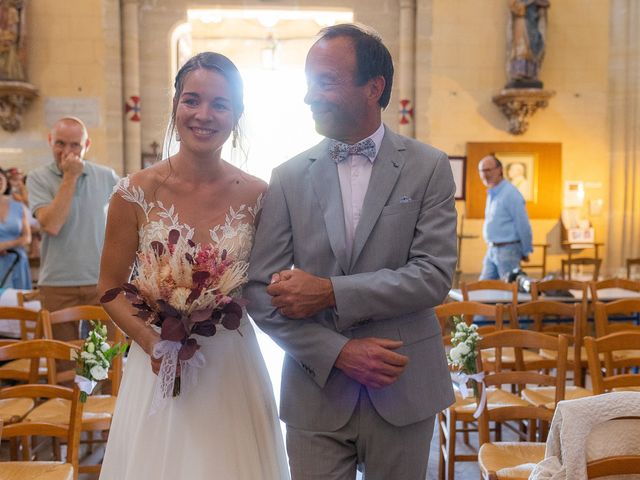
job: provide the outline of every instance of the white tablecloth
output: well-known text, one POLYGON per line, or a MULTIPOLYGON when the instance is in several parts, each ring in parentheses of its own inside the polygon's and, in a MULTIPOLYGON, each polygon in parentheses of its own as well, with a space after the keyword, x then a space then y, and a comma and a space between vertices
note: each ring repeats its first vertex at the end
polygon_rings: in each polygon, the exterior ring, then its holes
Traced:
MULTIPOLYGON (((469 297, 471 301, 486 303, 511 303, 512 297, 511 292, 498 290, 477 290, 469 292, 469 297)), ((619 288, 599 289, 598 294, 599 300, 605 302, 624 299, 640 299, 640 293, 619 288)), ((541 295, 540 299, 564 302, 577 302, 582 300, 582 292, 579 290, 569 290, 573 297, 541 295)), ((448 296, 455 301, 462 301, 462 293, 460 289, 451 289, 448 296)), ((518 303, 528 302, 532 300, 531 294, 518 292, 517 297, 518 303)), ((589 293, 589 301, 591 299, 589 293)))
MULTIPOLYGON (((545 459, 535 467, 528 480, 586 480, 586 462, 616 455, 640 455, 640 420, 628 419, 613 420, 622 417, 640 417, 640 392, 614 392, 580 399, 563 401, 558 403, 551 425, 546 445, 545 459)), ((637 480, 640 475, 628 475, 624 479, 637 480)), ((616 477, 603 477, 611 480, 616 477)))

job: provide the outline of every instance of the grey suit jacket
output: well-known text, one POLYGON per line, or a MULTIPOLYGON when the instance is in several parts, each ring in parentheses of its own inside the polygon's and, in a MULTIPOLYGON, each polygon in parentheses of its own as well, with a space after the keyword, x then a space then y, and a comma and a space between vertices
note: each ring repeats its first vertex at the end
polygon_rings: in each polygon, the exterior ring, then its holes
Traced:
POLYGON ((409 357, 409 364, 399 379, 385 388, 367 390, 379 415, 392 424, 402 426, 426 419, 451 404, 454 399, 438 322, 432 310, 448 293, 456 260, 456 217, 453 176, 446 154, 422 143, 393 133, 387 127, 378 155, 375 160, 360 219, 356 229, 352 255, 346 251, 344 217, 337 165, 328 157, 328 139, 274 169, 263 207, 250 262, 249 280, 244 292, 249 301, 248 310, 257 325, 271 336, 286 352, 282 376, 280 415, 287 424, 306 430, 334 431, 346 424, 354 409, 362 386, 332 365, 348 339, 372 336, 400 340, 405 344, 397 351, 409 357), (278 314, 265 290, 272 274, 292 266, 332 280, 337 308, 324 310, 310 319, 293 320, 278 314))

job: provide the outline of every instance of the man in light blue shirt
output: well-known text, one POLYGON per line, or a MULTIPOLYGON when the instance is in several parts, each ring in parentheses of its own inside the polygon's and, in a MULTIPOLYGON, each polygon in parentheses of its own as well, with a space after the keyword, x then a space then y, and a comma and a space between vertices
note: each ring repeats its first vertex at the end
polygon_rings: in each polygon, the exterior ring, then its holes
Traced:
POLYGON ((479 162, 479 174, 484 184, 489 187, 485 210, 485 221, 483 229, 483 236, 489 247, 483 262, 483 268, 479 279, 498 279, 503 278, 514 269, 519 268, 521 260, 528 261, 528 256, 532 251, 532 232, 525 206, 525 201, 519 190, 509 182, 504 180, 502 164, 494 155, 488 155, 479 162))

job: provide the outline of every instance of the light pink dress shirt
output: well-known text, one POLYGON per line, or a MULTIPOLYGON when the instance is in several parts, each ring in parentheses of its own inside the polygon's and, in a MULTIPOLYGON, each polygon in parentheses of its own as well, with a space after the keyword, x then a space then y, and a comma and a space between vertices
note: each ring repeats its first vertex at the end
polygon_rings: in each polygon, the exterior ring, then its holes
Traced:
MULTIPOLYGON (((351 155, 337 164, 340 185, 344 212, 346 236, 346 248, 349 255, 351 255, 357 225, 361 216, 365 195, 368 187, 375 158, 369 158, 363 155, 351 155)), ((382 124, 370 137, 375 144, 377 157, 384 134, 384 125, 382 124)))

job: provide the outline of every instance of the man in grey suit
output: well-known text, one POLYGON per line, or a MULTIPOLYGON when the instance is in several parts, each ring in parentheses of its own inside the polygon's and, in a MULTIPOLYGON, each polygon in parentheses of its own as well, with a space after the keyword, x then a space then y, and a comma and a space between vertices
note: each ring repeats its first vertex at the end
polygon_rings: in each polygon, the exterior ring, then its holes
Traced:
POLYGON ((456 212, 454 206, 454 184, 447 156, 434 148, 396 134, 381 123, 381 110, 389 103, 393 74, 392 57, 377 35, 350 24, 326 28, 308 53, 305 70, 309 89, 304 101, 311 107, 317 131, 328 138, 274 170, 256 234, 245 293, 250 302, 248 308, 253 318, 286 352, 283 369, 280 413, 287 426, 287 446, 293 480, 353 480, 359 467, 367 480, 425 480, 435 414, 454 401, 439 325, 432 308, 443 300, 449 290, 456 259, 456 212))

